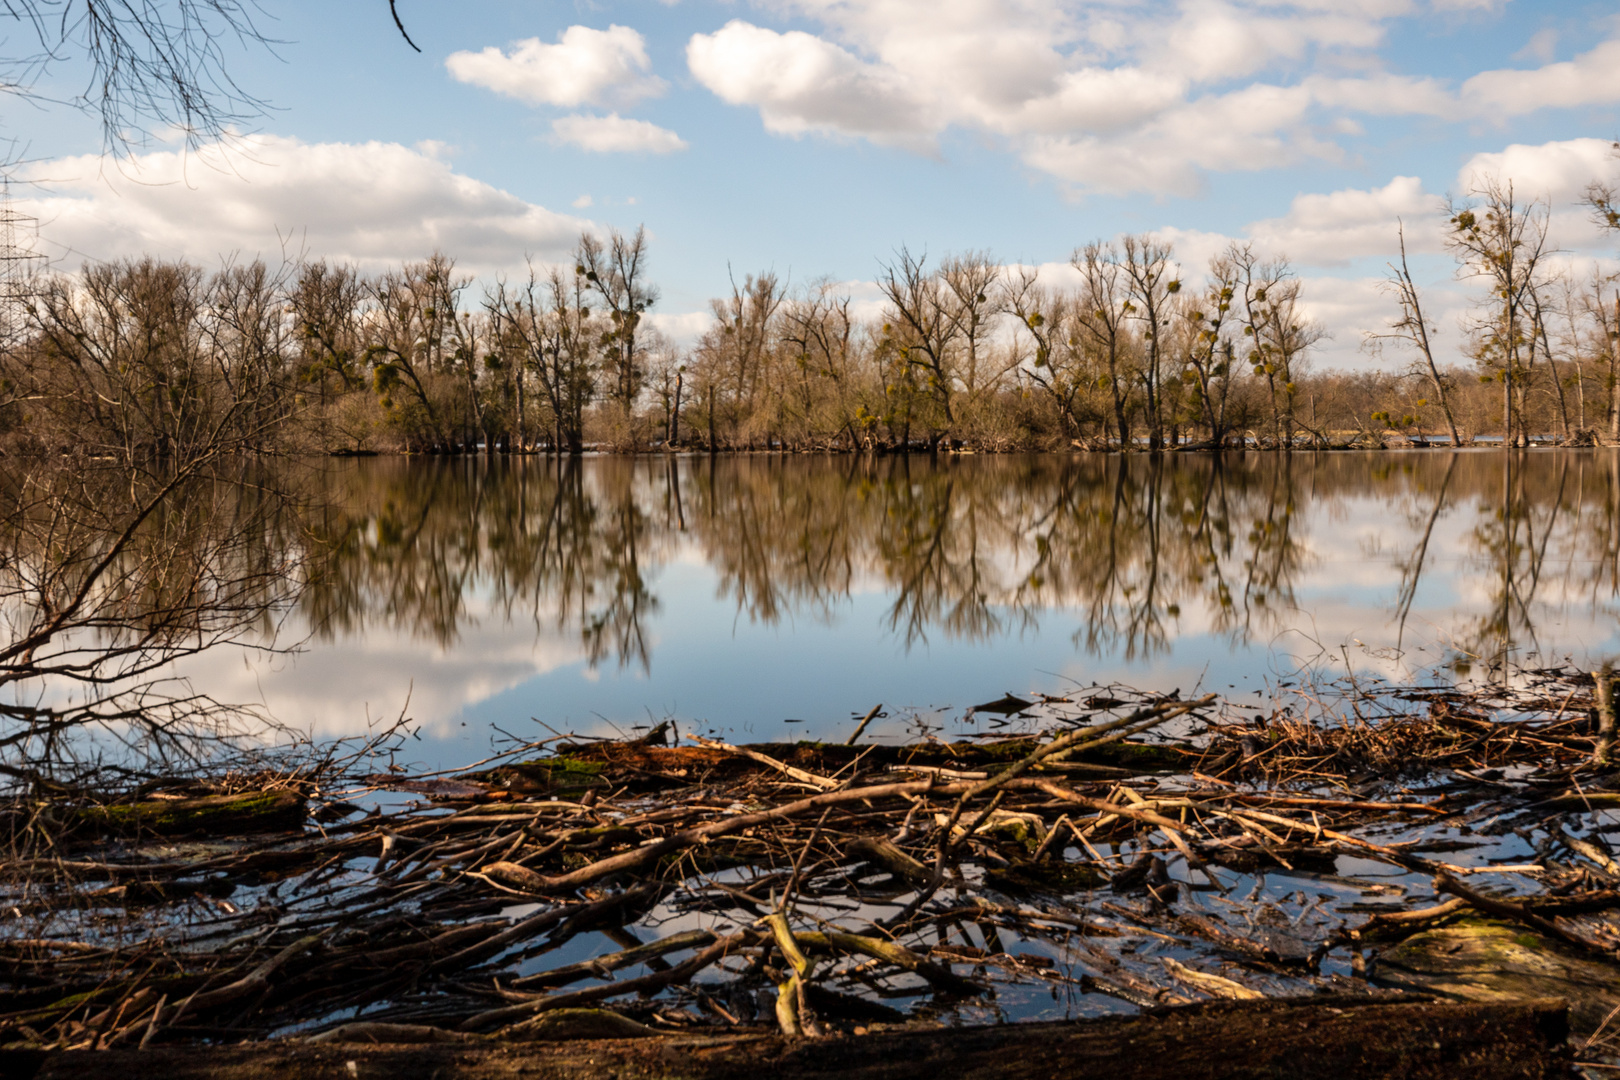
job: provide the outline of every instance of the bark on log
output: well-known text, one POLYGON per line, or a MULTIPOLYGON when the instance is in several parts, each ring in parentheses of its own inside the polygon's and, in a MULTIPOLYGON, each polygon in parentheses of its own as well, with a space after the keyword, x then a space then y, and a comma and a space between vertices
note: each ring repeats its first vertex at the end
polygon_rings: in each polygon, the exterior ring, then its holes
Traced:
POLYGON ((1204 1080, 1287 1076, 1299 1080, 1394 1077, 1415 1080, 1462 1076, 1477 1080, 1568 1077, 1564 1005, 1554 1001, 1484 1004, 1340 997, 1209 1004, 1073 1023, 1019 1024, 977 1028, 910 1030, 819 1040, 789 1040, 777 1035, 695 1036, 537 1044, 474 1042, 398 1046, 280 1042, 230 1046, 0 1055, 0 1074, 20 1080, 375 1080, 565 1080, 605 1080, 608 1076, 702 1080, 937 1080, 941 1077, 1016 1080, 1107 1077, 1111 1080, 1204 1080))
POLYGON ((228 835, 288 830, 302 827, 306 814, 306 801, 300 794, 289 790, 273 790, 175 800, 154 800, 79 809, 73 812, 69 827, 124 835, 153 834, 168 836, 197 835, 228 835))

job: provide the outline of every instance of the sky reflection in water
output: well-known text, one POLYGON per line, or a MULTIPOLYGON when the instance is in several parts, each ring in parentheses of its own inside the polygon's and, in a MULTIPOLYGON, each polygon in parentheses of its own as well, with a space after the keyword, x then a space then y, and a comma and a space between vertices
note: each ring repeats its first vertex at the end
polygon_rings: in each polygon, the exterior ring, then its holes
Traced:
POLYGON ((908 458, 793 457, 470 461, 373 460, 322 462, 309 478, 319 519, 316 565, 283 640, 309 635, 296 656, 210 656, 186 665, 198 686, 228 700, 263 702, 278 719, 325 735, 352 734, 404 707, 422 726, 421 761, 446 765, 482 755, 495 727, 528 738, 545 734, 533 717, 559 730, 613 735, 666 716, 743 741, 844 737, 871 705, 886 704, 881 734, 901 738, 919 717, 962 731, 962 710, 1010 691, 1059 693, 1098 681, 1165 690, 1248 688, 1294 677, 1302 663, 1342 675, 1345 665, 1397 677, 1462 660, 1477 673, 1506 647, 1519 662, 1598 659, 1617 652, 1616 577, 1620 535, 1620 462, 1613 451, 1535 451, 1508 464, 1499 450, 1293 455, 908 458))

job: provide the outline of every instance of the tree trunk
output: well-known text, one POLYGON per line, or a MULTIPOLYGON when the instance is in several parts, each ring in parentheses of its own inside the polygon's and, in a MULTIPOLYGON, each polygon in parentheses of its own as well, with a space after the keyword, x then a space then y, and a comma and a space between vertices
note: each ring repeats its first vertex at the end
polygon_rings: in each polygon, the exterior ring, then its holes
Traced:
MULTIPOLYGON (((597 1080, 631 1075, 652 1080, 756 1080, 937 1080, 941 1077, 978 1077, 987 1080, 1200 1080, 1290 1077, 1299 1080, 1335 1080, 1348 1076, 1486 1080, 1567 1077, 1568 1018, 1562 1001, 1541 1000, 1498 1003, 1404 1002, 1357 996, 1221 1002, 1082 1021, 894 1031, 823 1039, 789 1039, 772 1032, 718 1029, 634 1038, 492 1043, 426 1027, 397 1027, 395 1036, 415 1043, 368 1041, 311 1044, 290 1038, 255 1044, 59 1052, 0 1051, 0 1073, 35 1080, 275 1080, 287 1077, 388 1077, 400 1080, 511 1080, 519 1076, 597 1080)), ((375 1025, 374 1041, 393 1025, 375 1025)))

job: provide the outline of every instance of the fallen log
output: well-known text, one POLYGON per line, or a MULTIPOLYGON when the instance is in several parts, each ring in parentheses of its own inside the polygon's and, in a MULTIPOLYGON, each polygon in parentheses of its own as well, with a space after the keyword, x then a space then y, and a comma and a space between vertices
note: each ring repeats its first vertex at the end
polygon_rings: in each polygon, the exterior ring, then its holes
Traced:
POLYGON ((68 827, 71 831, 85 830, 123 835, 153 834, 166 836, 203 835, 225 836, 296 829, 303 825, 306 814, 306 800, 297 792, 284 789, 182 799, 160 799, 82 808, 73 811, 68 827))
POLYGON ((1479 1003, 1555 998, 1568 1002, 1572 1026, 1578 1034, 1588 1035, 1600 1028, 1620 1004, 1620 964, 1594 955, 1588 950, 1575 949, 1527 928, 1487 919, 1465 919, 1414 934, 1395 946, 1381 951, 1368 967, 1369 978, 1381 985, 1479 1003))
POLYGON ((1318 996, 1310 998, 1223 1002, 1085 1021, 898 1030, 840 1038, 798 1041, 761 1033, 530 1043, 446 1041, 413 1029, 410 1044, 278 1042, 185 1048, 156 1046, 143 1050, 0 1053, 0 1074, 20 1080, 311 1080, 317 1077, 390 1078, 394 1080, 602 1080, 616 1076, 700 1080, 752 1080, 763 1075, 788 1080, 935 1080, 942 1076, 988 1080, 1043 1080, 1105 1076, 1113 1080, 1213 1080, 1220 1078, 1431 1078, 1467 1076, 1472 1080, 1567 1078, 1565 1009, 1556 1001, 1486 1004, 1318 996))

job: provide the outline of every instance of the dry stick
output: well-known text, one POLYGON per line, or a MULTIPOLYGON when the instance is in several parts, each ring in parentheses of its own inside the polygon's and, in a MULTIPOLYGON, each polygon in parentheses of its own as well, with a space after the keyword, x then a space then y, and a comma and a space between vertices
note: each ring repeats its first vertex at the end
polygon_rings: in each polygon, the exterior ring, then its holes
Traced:
POLYGON ((1405 926, 1415 923, 1431 921, 1452 914, 1470 905, 1464 899, 1456 898, 1437 905, 1426 908, 1407 911, 1375 913, 1369 917, 1367 921, 1360 926, 1348 931, 1349 936, 1357 938, 1369 931, 1385 926, 1405 926))
MULTIPOLYGON (((1021 774, 1048 758, 1060 758, 1137 734, 1214 701, 1216 695, 1207 695, 1201 699, 1168 707, 1168 703, 1161 702, 1104 725, 1079 730, 1057 738, 997 774, 975 784, 962 793, 944 825, 932 877, 898 913, 875 924, 887 931, 906 924, 937 891, 944 881, 946 856, 951 847, 951 833, 970 798, 1010 785, 1022 786, 1026 783, 1050 791, 1042 786, 1046 781, 1021 781, 1021 774)), ((1173 831, 1168 834, 1190 865, 1199 868, 1223 893, 1226 889, 1199 861, 1184 841, 1173 831)), ((980 825, 989 820, 988 809, 979 819, 980 825)), ((998 791, 991 810, 1002 797, 998 791)), ((1169 825, 1168 819, 1158 819, 1169 825)))
POLYGON ((571 872, 547 879, 545 890, 552 893, 570 891, 609 875, 639 869, 677 851, 700 844, 708 840, 809 811, 854 802, 922 793, 955 794, 967 788, 964 784, 938 785, 930 780, 877 785, 828 791, 764 811, 730 816, 672 834, 656 842, 608 857, 571 872))
POLYGON ((1454 812, 1432 804, 1328 799, 1317 799, 1305 797, 1281 797, 1266 795, 1236 794, 1222 796, 1248 805, 1294 807, 1330 810, 1334 809, 1425 813, 1440 816, 1444 816, 1454 812))
MULTIPOLYGON (((945 824, 941 850, 941 865, 936 867, 935 882, 924 892, 929 896, 936 890, 942 877, 943 858, 951 832, 970 799, 1004 787, 1045 759, 1064 757, 1140 733, 1216 700, 1216 695, 1210 694, 1200 699, 1171 706, 1164 701, 1135 711, 1128 716, 1101 726, 1076 730, 1039 747, 1006 769, 976 784, 961 795, 945 824)), ((1172 839, 1193 865, 1201 865, 1182 841, 1172 833, 1172 839)), ((904 913, 908 916, 922 905, 915 898, 904 913)), ((989 817, 988 810, 980 819, 981 824, 989 817)))
POLYGON ((721 939, 682 963, 665 971, 563 994, 542 996, 535 1000, 478 1013, 460 1024, 456 1030, 470 1031, 556 1009, 573 1007, 623 994, 661 988, 672 983, 684 981, 723 957, 734 948, 758 939, 752 930, 721 939))
POLYGON ((805 861, 821 833, 822 828, 832 808, 825 809, 794 863, 787 883, 784 888, 782 899, 777 910, 784 912, 791 910, 794 895, 800 883, 802 869, 805 861))
POLYGON ((1596 766, 1610 766, 1616 735, 1616 717, 1613 676, 1611 670, 1606 667, 1600 671, 1592 673, 1596 683, 1596 697, 1598 729, 1592 760, 1596 766))
POLYGON ((812 964, 799 947, 783 910, 777 910, 765 918, 778 948, 789 965, 789 977, 778 985, 775 1009, 775 1014, 784 1034, 790 1038, 820 1034, 805 999, 804 980, 808 977, 812 964))
POLYGON ((871 709, 859 723, 856 729, 846 741, 844 746, 852 746, 864 731, 868 725, 878 714, 884 706, 880 703, 871 709))
POLYGON ((168 995, 164 994, 160 998, 151 1016, 145 1032, 138 1045, 137 1049, 144 1050, 148 1047, 159 1029, 161 1015, 168 1000, 168 995))
POLYGON ((737 754, 765 765, 782 773, 797 781, 822 790, 829 790, 839 786, 839 782, 792 766, 764 754, 745 747, 740 747, 720 741, 689 734, 687 738, 705 748, 737 754))
POLYGON ((284 964, 322 940, 327 935, 323 933, 303 937, 283 949, 241 979, 208 992, 194 995, 187 1003, 193 1008, 204 1009, 232 1002, 251 993, 261 992, 269 987, 269 977, 284 964))
POLYGON ((1063 814, 1048 832, 1046 836, 1031 857, 1031 862, 1038 862, 1052 845, 1061 832, 1066 829, 1072 832, 1071 820, 1068 814, 1063 814))
POLYGON ((931 875, 930 869, 885 837, 857 837, 845 847, 848 853, 876 864, 896 877, 916 882, 928 880, 931 875))
POLYGON ((1488 913, 1521 922, 1563 943, 1612 958, 1613 952, 1578 935, 1565 930, 1553 921, 1535 913, 1526 904, 1508 902, 1478 893, 1465 887, 1449 874, 1442 872, 1435 877, 1436 892, 1449 893, 1464 900, 1470 905, 1488 913))
POLYGON ((832 930, 820 932, 800 932, 793 935, 799 944, 815 948, 835 949, 848 952, 858 952, 895 965, 922 977, 938 988, 959 994, 976 995, 985 992, 985 987, 956 974, 948 968, 931 962, 902 945, 874 937, 832 930))
POLYGON ((580 978, 591 977, 604 978, 607 973, 673 952, 710 945, 718 939, 712 931, 700 929, 678 933, 662 939, 578 963, 548 970, 513 980, 509 985, 514 988, 523 988, 566 984, 580 978))
POLYGON ((522 940, 560 921, 578 908, 576 907, 558 906, 516 923, 506 930, 434 962, 428 967, 430 971, 446 970, 479 960, 492 954, 511 942, 522 940))

